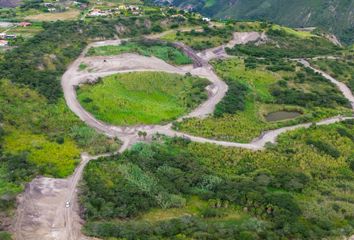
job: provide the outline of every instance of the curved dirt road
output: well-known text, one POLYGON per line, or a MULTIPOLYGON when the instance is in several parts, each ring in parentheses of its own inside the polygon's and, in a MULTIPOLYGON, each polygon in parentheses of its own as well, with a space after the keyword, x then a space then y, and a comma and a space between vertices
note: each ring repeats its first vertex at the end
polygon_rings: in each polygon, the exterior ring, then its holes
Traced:
MULTIPOLYGON (((183 74, 190 72, 196 76, 207 78, 212 84, 208 87, 209 99, 185 117, 206 117, 214 111, 215 106, 224 96, 228 88, 226 84, 214 73, 212 68, 208 63, 209 58, 218 58, 217 54, 211 57, 200 53, 188 52, 198 58, 198 67, 188 66, 179 68, 168 64, 162 60, 152 57, 145 57, 134 54, 127 54, 111 57, 84 57, 90 47, 106 45, 119 44, 119 40, 92 43, 88 46, 76 61, 72 63, 62 78, 62 85, 66 102, 70 109, 88 125, 109 136, 120 138, 124 143, 119 152, 123 152, 131 145, 140 140, 137 135, 137 131, 145 131, 150 136, 159 133, 171 136, 187 137, 193 141, 204 143, 210 143, 228 147, 237 147, 255 150, 262 150, 267 142, 275 143, 278 136, 287 131, 309 127, 311 123, 301 124, 282 128, 266 132, 250 143, 238 143, 213 140, 181 133, 171 129, 172 124, 162 125, 122 127, 110 125, 97 120, 81 106, 76 97, 75 87, 80 84, 101 77, 119 73, 137 71, 162 71, 172 73, 183 74), (82 62, 89 66, 86 71, 79 71, 79 66, 82 62)), ((82 160, 72 177, 66 180, 58 179, 37 178, 33 182, 33 186, 26 189, 24 200, 27 204, 20 204, 15 225, 16 239, 70 240, 89 239, 80 233, 81 223, 76 196, 76 189, 84 168, 88 162, 101 156, 92 157, 84 154, 82 160), (46 221, 39 222, 28 235, 28 226, 24 222, 29 221, 36 222, 43 214, 46 221), (70 207, 65 207, 65 202, 71 202, 70 207), (27 210, 22 206, 32 206, 27 210), (44 201, 45 205, 40 205, 44 201)), ((321 71, 313 69, 338 86, 344 95, 352 104, 354 111, 354 97, 345 85, 321 71)), ((318 122, 317 125, 325 125, 341 121, 350 118, 335 117, 318 122)), ((304 66, 313 68, 304 60, 299 60, 304 66)), ((181 44, 180 46, 185 51, 193 51, 181 44)))
MULTIPOLYGON (((178 68, 154 57, 146 57, 134 54, 124 54, 112 57, 86 57, 82 55, 70 66, 62 78, 62 84, 66 101, 70 109, 78 116, 90 126, 104 133, 109 136, 114 136, 119 138, 123 141, 129 141, 132 143, 138 141, 137 134, 138 131, 145 131, 150 136, 157 133, 161 133, 170 136, 184 136, 189 138, 194 141, 210 143, 226 146, 240 147, 255 150, 262 150, 267 142, 275 143, 277 138, 281 133, 303 127, 309 127, 311 123, 296 125, 268 131, 248 144, 219 141, 193 136, 175 131, 171 129, 171 124, 163 125, 156 125, 134 126, 126 127, 110 125, 97 120, 81 106, 76 97, 75 87, 90 80, 109 75, 120 73, 136 71, 162 71, 171 73, 184 74, 189 72, 196 76, 207 78, 212 83, 208 88, 209 94, 209 98, 195 110, 179 119, 194 117, 200 118, 205 117, 213 112, 216 104, 223 98, 227 90, 227 86, 213 71, 212 67, 208 63, 209 56, 204 60, 201 54, 194 53, 193 50, 179 42, 178 44, 189 55, 193 55, 193 59, 198 59, 198 67, 188 69, 188 72, 185 67, 178 68), (80 63, 84 63, 88 66, 88 70, 84 71, 78 71, 80 63)), ((337 86, 346 98, 353 104, 354 98, 350 91, 346 85, 336 80, 327 74, 318 70, 314 69, 337 86)), ((252 33, 239 36, 234 40, 235 44, 244 43, 255 39, 259 39, 261 35, 252 33)), ((347 119, 339 116, 333 118, 322 120, 317 124, 329 124, 347 119)), ((95 43, 95 45, 111 45, 112 43, 108 41, 95 43)), ((307 67, 311 67, 306 60, 298 60, 307 67)))
MULTIPOLYGON (((142 71, 159 71, 184 75, 188 72, 195 76, 206 78, 212 83, 207 87, 209 98, 194 110, 182 118, 195 117, 204 118, 213 112, 217 103, 221 101, 229 87, 213 72, 211 66, 201 58, 198 62, 198 67, 185 66, 180 68, 171 65, 155 57, 146 57, 135 54, 122 54, 118 56, 108 57, 86 57, 83 53, 68 69, 62 77, 62 85, 66 102, 70 109, 85 122, 90 126, 112 137, 118 137, 123 141, 133 137, 139 131, 145 131, 155 133, 170 127, 170 124, 165 125, 137 126, 125 127, 109 125, 96 119, 81 106, 76 97, 76 87, 81 84, 89 81, 93 81, 97 78, 119 73, 142 71), (83 71, 79 71, 79 65, 83 63, 87 65, 87 70, 83 71)), ((107 41, 95 43, 95 45, 111 45, 112 43, 107 41)), ((181 44, 180 47, 192 54, 191 49, 181 44)), ((85 53, 92 44, 83 51, 85 53)))
MULTIPOLYGON (((126 147, 138 141, 137 131, 145 131, 150 136, 158 133, 170 136, 175 136, 186 137, 193 141, 203 143, 210 143, 230 147, 237 147, 255 150, 262 150, 267 142, 275 143, 278 136, 282 133, 300 128, 306 128, 311 127, 312 123, 301 124, 282 128, 266 132, 259 137, 248 144, 232 142, 218 141, 190 135, 171 130, 172 124, 162 125, 124 127, 108 125, 95 119, 92 115, 82 108, 76 97, 75 86, 96 78, 111 75, 117 73, 136 71, 162 71, 171 73, 184 74, 188 72, 184 68, 180 68, 170 65, 159 59, 152 57, 145 57, 133 54, 123 54, 123 55, 112 57, 94 57, 88 58, 82 55, 71 66, 64 75, 62 79, 62 84, 64 91, 66 101, 71 110, 90 126, 110 136, 114 136, 118 137, 124 142, 126 147), (87 72, 78 72, 78 67, 80 63, 86 63, 95 73, 87 72)), ((209 95, 209 99, 193 111, 182 118, 195 117, 205 117, 213 112, 216 105, 224 96, 228 88, 226 84, 214 73, 212 68, 208 63, 209 59, 225 55, 197 54, 182 44, 178 44, 198 64, 193 65, 198 67, 189 70, 192 75, 207 78, 212 84, 208 87, 209 95)), ((352 104, 354 111, 354 98, 350 91, 345 84, 341 83, 325 73, 312 68, 305 60, 299 60, 306 67, 310 67, 321 74, 337 86, 341 90, 343 94, 352 104)), ((71 194, 70 199, 73 199, 74 192, 83 169, 85 165, 90 159, 84 159, 78 170, 74 175, 74 180, 71 187, 71 194)), ((345 118, 339 116, 318 122, 317 125, 325 125, 349 119, 349 117, 345 118)), ((65 218, 68 225, 72 227, 73 211, 70 207, 66 212, 65 218)), ((241 40, 234 40, 235 44, 246 41, 251 41, 261 36, 252 33, 249 39, 246 34, 241 40)), ((67 227, 68 239, 77 239, 79 238, 70 234, 80 231, 72 231, 71 227, 67 227)), ((111 43, 95 43, 101 45, 111 43)))

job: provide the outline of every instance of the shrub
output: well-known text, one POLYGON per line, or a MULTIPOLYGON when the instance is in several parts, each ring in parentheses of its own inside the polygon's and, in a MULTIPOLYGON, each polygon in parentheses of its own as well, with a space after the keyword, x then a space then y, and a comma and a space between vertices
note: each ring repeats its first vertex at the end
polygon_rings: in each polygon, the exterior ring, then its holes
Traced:
POLYGON ((6 232, 0 231, 0 239, 3 240, 12 240, 11 235, 10 233, 6 232))
POLYGON ((310 139, 306 141, 307 144, 313 146, 319 151, 331 156, 334 158, 338 158, 340 157, 340 153, 336 148, 329 144, 321 141, 319 140, 312 140, 310 139))
POLYGON ((229 88, 227 92, 225 97, 222 100, 222 101, 217 104, 214 112, 214 116, 217 117, 221 117, 225 114, 234 114, 238 111, 243 111, 245 108, 246 98, 248 90, 247 86, 241 83, 234 81, 227 81, 229 88))
POLYGON ((204 218, 218 218, 223 216, 224 214, 221 209, 213 208, 206 208, 201 211, 201 216, 204 218))
POLYGON ((354 170, 354 154, 352 155, 349 157, 348 156, 347 162, 349 163, 349 167, 353 172, 354 170))
POLYGON ((354 135, 352 134, 344 128, 338 128, 337 131, 340 136, 349 138, 350 139, 354 142, 354 135))

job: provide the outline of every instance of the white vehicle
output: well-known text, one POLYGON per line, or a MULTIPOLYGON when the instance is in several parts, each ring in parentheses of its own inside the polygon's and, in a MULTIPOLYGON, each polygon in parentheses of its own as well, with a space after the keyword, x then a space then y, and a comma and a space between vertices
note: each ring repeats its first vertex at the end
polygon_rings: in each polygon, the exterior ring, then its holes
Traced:
POLYGON ((68 208, 70 207, 70 202, 68 201, 65 203, 65 207, 68 208))

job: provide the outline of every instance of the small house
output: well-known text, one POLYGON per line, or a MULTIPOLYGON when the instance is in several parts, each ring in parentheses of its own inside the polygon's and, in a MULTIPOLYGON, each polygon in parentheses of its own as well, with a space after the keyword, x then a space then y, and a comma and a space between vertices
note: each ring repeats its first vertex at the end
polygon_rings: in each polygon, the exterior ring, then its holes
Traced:
POLYGON ((4 47, 8 45, 8 41, 4 40, 0 40, 0 47, 4 47))
POLYGON ((12 34, 6 34, 5 39, 15 39, 16 37, 16 35, 12 34))
POLYGON ((99 9, 92 9, 89 14, 89 16, 95 17, 100 16, 105 16, 109 15, 106 13, 108 12, 102 11, 99 9))
POLYGON ((54 5, 55 4, 51 3, 45 2, 47 3, 43 3, 43 6, 48 7, 53 7, 54 5))
POLYGON ((139 7, 134 5, 129 5, 127 9, 131 11, 138 11, 139 9, 139 7))
POLYGON ((23 27, 27 27, 33 25, 29 22, 20 22, 18 25, 18 26, 23 27))

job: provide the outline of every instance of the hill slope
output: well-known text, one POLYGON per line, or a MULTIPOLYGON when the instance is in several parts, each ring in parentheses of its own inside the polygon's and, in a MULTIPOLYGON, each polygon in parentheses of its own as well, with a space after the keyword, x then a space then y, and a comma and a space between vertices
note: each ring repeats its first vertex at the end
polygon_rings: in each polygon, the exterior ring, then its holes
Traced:
POLYGON ((344 42, 349 43, 354 41, 354 0, 298 0, 296 1, 290 0, 206 0, 173 0, 172 3, 177 6, 185 8, 194 9, 206 15, 217 18, 253 19, 264 19, 293 27, 307 27, 318 26, 336 34, 344 42))
POLYGON ((7 7, 14 7, 18 5, 21 1, 22 0, 0 0, 0 8, 7 7))

